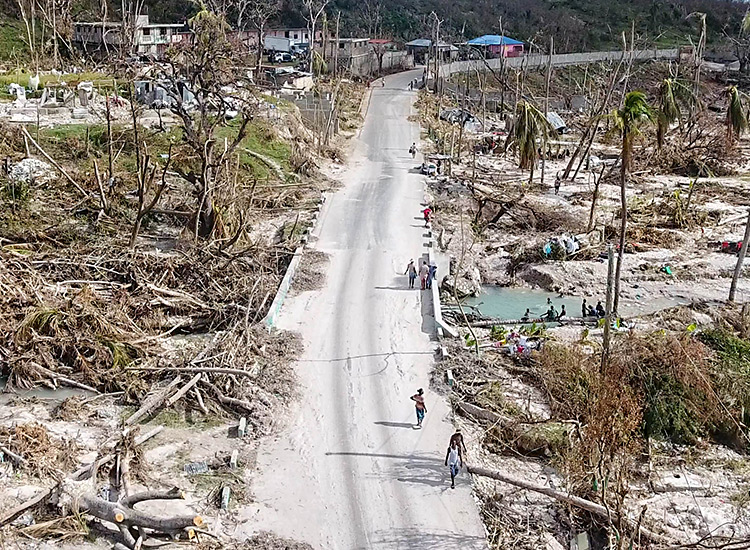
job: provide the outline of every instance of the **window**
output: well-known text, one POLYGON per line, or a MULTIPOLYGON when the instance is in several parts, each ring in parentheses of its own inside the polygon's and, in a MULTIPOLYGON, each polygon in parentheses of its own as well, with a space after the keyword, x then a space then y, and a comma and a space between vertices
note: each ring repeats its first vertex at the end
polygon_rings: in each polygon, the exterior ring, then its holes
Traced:
POLYGON ((291 32, 287 31, 286 30, 284 34, 285 38, 289 38, 290 37, 290 33, 291 32))
POLYGON ((143 28, 143 35, 145 36, 149 36, 150 34, 150 29, 148 28, 143 28))
POLYGON ((300 37, 299 36, 296 32, 294 35, 294 39, 296 40, 300 37))
POLYGON ((340 42, 339 45, 339 49, 344 49, 345 45, 343 42, 340 42))

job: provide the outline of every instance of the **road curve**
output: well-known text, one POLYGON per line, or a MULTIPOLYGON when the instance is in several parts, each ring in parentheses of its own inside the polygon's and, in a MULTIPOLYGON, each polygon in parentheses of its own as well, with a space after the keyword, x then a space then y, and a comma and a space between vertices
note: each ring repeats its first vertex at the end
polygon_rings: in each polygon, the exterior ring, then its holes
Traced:
POLYGON ((443 462, 452 427, 446 402, 428 389, 435 345, 428 293, 408 289, 404 271, 409 259, 419 260, 425 252, 426 235, 420 217, 423 188, 416 161, 408 154, 409 145, 419 140, 419 125, 409 121, 416 93, 408 91, 408 80, 422 75, 418 70, 388 77, 386 87, 374 86, 363 128, 341 181, 345 186, 327 201, 312 246, 331 255, 325 288, 290 298, 282 309, 278 326, 302 333, 306 351, 295 367, 301 383, 301 401, 290 414, 290 424, 278 437, 262 445, 252 490, 256 505, 241 513, 239 534, 267 530, 311 544, 318 549, 485 549, 486 540, 467 474, 460 474, 455 491, 450 488, 448 471, 443 462), (425 387, 428 412, 423 430, 414 430, 414 409, 409 399, 418 387, 425 387))

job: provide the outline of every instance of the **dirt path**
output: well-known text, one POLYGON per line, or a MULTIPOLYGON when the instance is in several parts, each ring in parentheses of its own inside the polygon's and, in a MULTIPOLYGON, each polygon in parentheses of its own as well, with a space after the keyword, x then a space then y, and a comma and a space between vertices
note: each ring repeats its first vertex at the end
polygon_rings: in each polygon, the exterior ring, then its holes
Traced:
POLYGON ((485 537, 466 473, 462 473, 456 489, 451 491, 447 468, 442 464, 452 428, 447 403, 428 389, 428 375, 433 361, 434 343, 430 341, 433 329, 427 293, 408 289, 403 273, 409 258, 420 259, 425 251, 425 234, 418 215, 423 197, 422 179, 407 151, 412 142, 418 141, 419 127, 408 120, 416 94, 407 91, 408 81, 421 73, 416 71, 390 77, 386 88, 374 88, 366 121, 342 183, 346 185, 325 205, 315 248, 332 255, 326 285, 321 291, 306 292, 289 300, 281 311, 280 327, 302 333, 306 350, 297 368, 304 394, 297 410, 290 411, 291 425, 280 437, 267 443, 258 456, 259 472, 253 490, 258 506, 243 513, 241 531, 250 533, 264 528, 326 549, 383 548, 486 548, 485 537), (408 397, 424 386, 429 410, 423 430, 414 430, 414 409, 408 397))

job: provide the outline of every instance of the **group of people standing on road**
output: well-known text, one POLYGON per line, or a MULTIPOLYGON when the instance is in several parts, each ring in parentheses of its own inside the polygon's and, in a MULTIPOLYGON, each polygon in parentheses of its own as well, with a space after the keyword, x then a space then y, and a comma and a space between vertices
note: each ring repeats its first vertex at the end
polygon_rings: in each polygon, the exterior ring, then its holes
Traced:
MULTIPOLYGON (((449 467, 451 482, 451 488, 455 488, 455 479, 463 465, 464 454, 466 453, 466 448, 463 436, 459 428, 455 433, 451 436, 445 458, 445 465, 449 467)), ((421 429, 424 418, 427 410, 424 398, 424 392, 422 388, 419 388, 416 393, 409 398, 415 402, 415 407, 417 422, 415 429, 421 429)))
POLYGON ((411 259, 408 264, 404 275, 408 275, 409 281, 409 288, 413 290, 415 283, 416 277, 419 276, 421 285, 421 290, 431 289, 433 280, 436 278, 437 266, 433 264, 429 266, 426 260, 423 260, 421 265, 418 271, 413 259, 411 259))

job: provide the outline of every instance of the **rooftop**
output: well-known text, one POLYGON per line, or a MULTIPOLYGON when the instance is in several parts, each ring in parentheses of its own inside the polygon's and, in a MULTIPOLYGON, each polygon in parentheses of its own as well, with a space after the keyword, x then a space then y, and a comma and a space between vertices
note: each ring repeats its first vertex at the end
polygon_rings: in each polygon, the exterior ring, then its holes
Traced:
POLYGON ((486 46, 505 45, 521 45, 524 43, 506 36, 494 35, 484 35, 468 41, 467 45, 482 45, 486 46))
MULTIPOLYGON (((411 47, 422 47, 427 48, 432 47, 432 39, 417 39, 407 43, 406 46, 411 47)), ((441 41, 437 43, 439 49, 446 49, 457 50, 457 48, 450 44, 441 41)))

